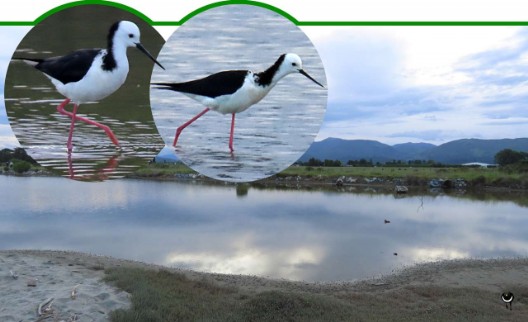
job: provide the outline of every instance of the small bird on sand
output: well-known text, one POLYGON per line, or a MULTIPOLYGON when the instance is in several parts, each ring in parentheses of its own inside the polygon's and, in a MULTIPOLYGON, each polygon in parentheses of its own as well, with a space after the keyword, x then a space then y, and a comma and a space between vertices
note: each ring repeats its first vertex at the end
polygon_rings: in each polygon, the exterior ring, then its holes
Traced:
POLYGON ((235 114, 244 111, 264 98, 275 85, 285 76, 292 73, 300 73, 318 85, 324 88, 324 86, 318 82, 303 70, 301 58, 297 54, 289 53, 280 56, 274 64, 264 71, 259 73, 255 73, 249 70, 232 70, 224 71, 210 75, 204 78, 181 83, 168 83, 160 82, 151 84, 158 86, 155 88, 180 92, 206 106, 204 110, 188 121, 177 128, 173 144, 175 147, 182 131, 189 125, 210 110, 216 111, 222 114, 232 114, 231 126, 229 142, 229 148, 232 153, 234 151, 233 142, 235 118, 235 114))
POLYGON ((507 309, 508 308, 508 304, 511 311, 512 309, 512 303, 514 299, 514 294, 508 291, 501 294, 501 298, 504 303, 505 303, 507 309))
POLYGON ((140 42, 140 31, 135 23, 128 21, 118 21, 111 26, 108 33, 106 49, 84 49, 78 50, 64 56, 41 59, 33 58, 12 58, 16 60, 22 60, 44 73, 51 81, 59 93, 67 97, 57 108, 58 112, 71 118, 71 122, 67 144, 68 151, 73 150, 72 139, 76 119, 98 127, 104 130, 107 135, 115 145, 120 146, 118 141, 111 129, 107 126, 89 119, 76 115, 79 104, 101 100, 114 92, 122 86, 126 79, 129 69, 129 65, 127 57, 127 47, 136 47, 160 67, 164 68, 143 46, 140 42), (73 112, 69 112, 63 109, 72 100, 74 105, 73 112))

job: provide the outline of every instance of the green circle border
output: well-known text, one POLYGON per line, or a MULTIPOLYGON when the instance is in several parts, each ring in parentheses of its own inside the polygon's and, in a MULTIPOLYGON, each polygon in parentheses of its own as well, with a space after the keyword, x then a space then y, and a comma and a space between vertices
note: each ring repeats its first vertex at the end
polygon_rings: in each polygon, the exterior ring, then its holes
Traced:
POLYGON ((251 5, 264 8, 278 13, 298 26, 528 26, 528 21, 300 21, 282 9, 266 3, 257 1, 241 0, 228 0, 216 2, 203 6, 191 12, 178 21, 154 21, 139 11, 127 5, 111 1, 95 0, 82 0, 63 4, 52 9, 46 12, 33 21, 0 21, 0 26, 32 26, 37 24, 51 15, 59 11, 69 8, 84 5, 104 5, 118 8, 129 12, 137 16, 152 26, 180 26, 193 17, 207 10, 221 6, 237 4, 251 5))

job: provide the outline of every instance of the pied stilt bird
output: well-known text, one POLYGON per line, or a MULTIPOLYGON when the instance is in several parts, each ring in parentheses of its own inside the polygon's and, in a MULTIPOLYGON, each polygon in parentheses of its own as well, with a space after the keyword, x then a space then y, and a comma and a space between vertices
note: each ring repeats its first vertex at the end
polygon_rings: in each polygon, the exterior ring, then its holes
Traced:
POLYGON ((233 142, 235 118, 235 114, 244 111, 264 98, 280 79, 291 73, 299 73, 305 76, 320 86, 324 88, 324 86, 318 82, 307 73, 303 69, 301 58, 297 54, 289 53, 287 54, 282 54, 274 64, 263 72, 255 73, 248 70, 231 70, 219 72, 200 79, 179 83, 152 83, 156 88, 180 92, 197 101, 207 107, 204 110, 188 121, 177 128, 173 144, 175 147, 182 131, 188 126, 210 110, 216 111, 222 114, 232 114, 231 126, 229 142, 229 150, 233 152, 233 142))
POLYGON ((140 31, 135 23, 128 21, 118 21, 111 26, 107 38, 107 49, 84 49, 78 50, 64 56, 41 59, 16 57, 12 59, 22 60, 44 73, 51 81, 59 93, 67 97, 57 108, 58 112, 71 118, 71 122, 67 144, 68 151, 73 150, 72 139, 75 121, 81 121, 98 127, 104 130, 107 135, 115 145, 120 146, 118 141, 111 129, 107 126, 89 119, 76 115, 79 104, 101 100, 119 89, 125 81, 129 70, 129 65, 127 57, 127 47, 136 47, 164 70, 164 68, 144 47, 140 42, 140 31), (65 107, 72 100, 74 105, 73 112, 65 111, 65 107))
POLYGON ((514 299, 514 297, 513 293, 509 292, 505 292, 501 294, 501 297, 502 301, 506 304, 506 308, 508 308, 508 304, 511 311, 512 309, 512 303, 514 299))

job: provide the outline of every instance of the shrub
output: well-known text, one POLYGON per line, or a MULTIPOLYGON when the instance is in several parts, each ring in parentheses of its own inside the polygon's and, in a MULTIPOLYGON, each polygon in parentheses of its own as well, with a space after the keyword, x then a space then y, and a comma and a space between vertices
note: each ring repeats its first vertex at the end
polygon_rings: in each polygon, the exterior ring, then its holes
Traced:
POLYGON ((13 160, 13 169, 15 172, 20 174, 29 171, 31 167, 31 164, 28 162, 20 160, 13 160))

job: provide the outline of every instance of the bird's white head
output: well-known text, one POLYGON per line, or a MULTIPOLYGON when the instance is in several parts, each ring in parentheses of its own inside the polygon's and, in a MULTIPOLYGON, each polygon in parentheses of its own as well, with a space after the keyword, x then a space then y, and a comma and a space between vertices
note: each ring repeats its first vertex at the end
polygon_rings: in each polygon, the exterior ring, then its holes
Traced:
POLYGON ((108 48, 114 48, 114 46, 135 47, 145 54, 147 56, 154 62, 163 69, 165 69, 144 47, 140 42, 140 31, 138 27, 135 23, 128 21, 121 21, 114 23, 110 29, 108 37, 108 48))
POLYGON ((301 58, 296 54, 292 53, 288 53, 284 55, 284 59, 279 69, 279 73, 284 76, 288 74, 298 72, 302 74, 323 88, 324 86, 318 82, 303 70, 303 66, 301 58))
POLYGON ((136 47, 140 42, 140 31, 138 27, 135 23, 128 21, 118 21, 111 27, 108 40, 113 42, 115 44, 122 44, 128 47, 136 47))
POLYGON ((302 61, 300 57, 296 54, 292 53, 286 53, 284 57, 283 63, 281 65, 281 69, 284 68, 287 73, 293 73, 303 69, 302 61))

